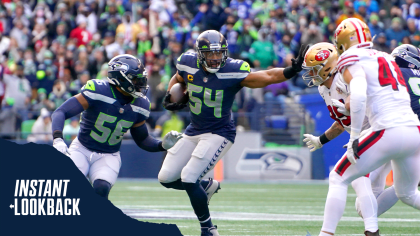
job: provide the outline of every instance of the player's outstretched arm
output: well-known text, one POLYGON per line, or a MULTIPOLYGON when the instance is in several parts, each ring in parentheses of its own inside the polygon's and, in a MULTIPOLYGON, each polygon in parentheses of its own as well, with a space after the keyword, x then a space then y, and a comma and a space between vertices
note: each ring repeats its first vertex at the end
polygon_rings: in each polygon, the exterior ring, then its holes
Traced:
POLYGON ((241 82, 241 85, 246 87, 253 88, 262 88, 267 86, 271 84, 283 82, 293 77, 297 74, 302 70, 302 65, 304 61, 304 57, 309 47, 309 44, 305 47, 302 45, 299 52, 297 59, 292 59, 292 66, 284 68, 274 68, 274 69, 252 72, 241 82))
POLYGON ((182 138, 182 134, 181 134, 176 131, 172 131, 165 135, 162 142, 156 139, 149 135, 148 130, 145 124, 145 121, 135 124, 130 130, 133 139, 140 148, 149 152, 153 152, 164 151, 169 149, 176 144, 177 141, 182 138))
POLYGON ((350 85, 350 90, 351 94, 350 99, 350 113, 352 122, 351 127, 350 139, 347 148, 347 155, 348 159, 352 164, 356 163, 359 157, 357 153, 358 141, 362 129, 366 111, 367 90, 367 86, 366 75, 362 67, 362 66, 356 64, 347 67, 344 71, 343 76, 345 82, 350 85))
POLYGON ((169 92, 174 85, 178 83, 185 83, 183 78, 177 72, 171 79, 169 82, 167 91, 162 104, 163 105, 165 109, 174 111, 175 110, 179 110, 185 108, 187 105, 187 103, 171 103, 170 99, 171 95, 169 92))
POLYGON ((52 124, 53 138, 54 140, 53 145, 56 149, 64 154, 69 155, 67 146, 63 140, 63 133, 62 133, 64 126, 65 120, 79 114, 85 110, 89 107, 87 100, 81 94, 77 94, 66 101, 60 107, 56 109, 52 115, 52 124))
POLYGON ((327 130, 320 136, 315 136, 311 134, 304 134, 305 139, 302 141, 306 142, 307 147, 309 148, 311 152, 315 151, 316 150, 322 148, 323 145, 340 135, 340 134, 344 132, 344 128, 337 122, 334 122, 331 127, 327 130))

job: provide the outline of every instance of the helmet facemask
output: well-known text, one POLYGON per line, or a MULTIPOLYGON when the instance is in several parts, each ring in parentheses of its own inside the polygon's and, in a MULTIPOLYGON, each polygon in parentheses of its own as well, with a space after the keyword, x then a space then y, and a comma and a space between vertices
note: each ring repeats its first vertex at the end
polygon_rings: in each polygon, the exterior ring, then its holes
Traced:
POLYGON ((145 71, 140 75, 134 75, 128 74, 130 75, 125 75, 124 72, 120 71, 120 72, 125 79, 125 80, 125 81, 120 81, 124 79, 119 78, 121 87, 120 87, 123 91, 128 93, 135 98, 146 96, 149 87, 147 84, 147 72, 145 71))
POLYGON ((307 86, 309 87, 318 86, 322 84, 329 79, 334 72, 334 68, 330 67, 324 69, 325 65, 329 64, 327 59, 325 62, 318 65, 312 66, 311 67, 303 65, 302 68, 307 71, 304 73, 302 77, 304 81, 308 81, 307 86), (321 74, 327 74, 325 78, 322 78, 321 74))
POLYGON ((200 63, 204 66, 207 71, 211 73, 215 73, 221 68, 224 66, 228 56, 227 55, 227 48, 222 48, 218 49, 212 50, 203 49, 199 49, 198 52, 199 59, 200 63))

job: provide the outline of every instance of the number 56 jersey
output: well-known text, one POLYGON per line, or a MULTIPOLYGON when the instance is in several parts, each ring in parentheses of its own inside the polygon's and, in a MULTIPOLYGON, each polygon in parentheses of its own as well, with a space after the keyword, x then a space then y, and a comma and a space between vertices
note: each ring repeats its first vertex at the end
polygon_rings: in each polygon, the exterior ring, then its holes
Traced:
POLYGON ((413 112, 410 106, 410 97, 408 93, 404 79, 400 70, 393 57, 386 53, 372 49, 370 43, 366 43, 351 47, 340 56, 337 66, 340 73, 343 73, 345 68, 352 65, 358 65, 363 69, 366 76, 367 88, 366 114, 372 127, 373 131, 377 131, 398 126, 418 126, 420 123, 417 117, 413 112))
POLYGON ((89 106, 82 114, 82 118, 80 124, 80 130, 78 135, 78 139, 83 146, 92 151, 100 153, 114 153, 119 151, 123 135, 135 124, 145 120, 149 117, 150 111, 150 101, 145 97, 140 97, 135 99, 132 97, 124 96, 106 81, 103 81, 94 79, 89 81, 82 89, 81 93, 88 102, 89 106))
POLYGON ((224 137, 233 143, 236 135, 236 129, 231 114, 231 109, 236 93, 242 88, 241 84, 242 80, 246 78, 250 72, 250 67, 248 63, 241 60, 236 60, 228 58, 225 65, 216 73, 209 73, 203 70, 198 61, 197 53, 184 53, 178 58, 177 65, 178 74, 182 76, 188 88, 189 98, 189 105, 191 118, 191 122, 185 132, 186 135, 193 136, 205 133, 213 133, 224 137))

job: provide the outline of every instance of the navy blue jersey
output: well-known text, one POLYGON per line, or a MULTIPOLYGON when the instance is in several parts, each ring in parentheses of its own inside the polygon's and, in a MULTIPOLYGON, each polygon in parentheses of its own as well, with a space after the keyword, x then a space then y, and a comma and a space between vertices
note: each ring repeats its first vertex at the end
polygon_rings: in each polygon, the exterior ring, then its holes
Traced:
POLYGON ((117 89, 106 81, 93 79, 89 81, 82 89, 81 93, 88 102, 89 108, 83 112, 78 137, 79 141, 87 148, 92 151, 100 153, 113 153, 119 151, 123 135, 134 125, 147 119, 150 113, 150 102, 146 97, 142 97, 135 99, 132 97, 123 96, 117 89))
POLYGON ((213 133, 224 137, 233 143, 236 135, 236 128, 231 115, 231 109, 236 94, 242 87, 240 84, 250 72, 250 67, 248 63, 241 60, 236 60, 228 58, 225 65, 216 73, 209 73, 203 70, 198 61, 196 53, 184 53, 177 59, 177 66, 178 74, 182 76, 188 87, 191 122, 187 128, 185 134, 192 136, 207 133, 213 133))
POLYGON ((411 104, 412 109, 418 116, 420 120, 420 70, 404 68, 400 68, 407 86, 409 94, 410 94, 411 104))

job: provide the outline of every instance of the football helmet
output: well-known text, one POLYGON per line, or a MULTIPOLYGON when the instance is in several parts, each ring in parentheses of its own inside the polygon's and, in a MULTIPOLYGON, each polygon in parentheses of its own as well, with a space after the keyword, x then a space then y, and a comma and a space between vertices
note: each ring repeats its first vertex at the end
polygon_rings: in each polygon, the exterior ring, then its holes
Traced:
POLYGON ((123 54, 115 57, 110 60, 108 64, 108 79, 109 83, 114 85, 118 87, 125 92, 136 98, 146 95, 149 87, 147 84, 147 72, 142 62, 137 58, 131 55, 127 54, 123 54))
POLYGON ((308 81, 308 87, 316 86, 320 85, 330 78, 335 72, 338 59, 337 51, 333 44, 329 43, 317 43, 309 48, 306 53, 304 62, 302 68, 306 71, 303 76, 303 80, 308 81))
POLYGON ((339 54, 341 54, 352 46, 365 43, 372 43, 372 39, 370 30, 367 24, 356 18, 349 18, 341 22, 341 23, 337 28, 334 35, 334 40, 333 40, 339 54))
POLYGON ((199 63, 204 66, 207 71, 211 73, 215 73, 224 66, 228 57, 227 53, 228 51, 228 44, 225 38, 222 34, 215 30, 207 30, 199 35, 196 41, 195 47, 197 52, 199 63))
POLYGON ((393 56, 398 66, 402 68, 419 69, 420 69, 420 53, 418 48, 412 45, 408 44, 404 44, 397 47, 392 51, 391 56, 393 56))

